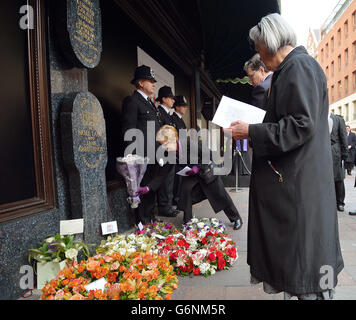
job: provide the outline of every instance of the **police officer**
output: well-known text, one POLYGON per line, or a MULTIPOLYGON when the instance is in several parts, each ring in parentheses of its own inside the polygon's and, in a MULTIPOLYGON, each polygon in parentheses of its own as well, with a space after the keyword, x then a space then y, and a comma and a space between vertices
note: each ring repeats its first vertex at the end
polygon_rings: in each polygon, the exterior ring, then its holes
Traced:
POLYGON ((160 88, 158 92, 158 96, 156 100, 159 102, 158 109, 160 113, 161 118, 163 122, 163 125, 168 125, 173 126, 171 115, 173 109, 172 109, 175 102, 175 97, 170 86, 164 86, 160 88))
POLYGON ((179 131, 181 129, 186 129, 186 126, 184 121, 182 118, 186 112, 189 107, 186 98, 182 95, 180 95, 175 97, 175 102, 173 106, 174 110, 174 111, 172 115, 172 119, 174 127, 179 131))
MULTIPOLYGON (((174 181, 175 175, 175 165, 172 165, 165 179, 160 187, 157 192, 157 199, 158 215, 161 216, 174 217, 180 212, 172 208, 173 194, 174 181)), ((170 114, 175 101, 175 97, 170 86, 164 86, 159 89, 157 100, 159 103, 158 108, 163 125, 173 126, 172 118, 170 114)))
MULTIPOLYGON (((175 102, 173 106, 174 110, 172 117, 173 126, 177 129, 178 133, 178 135, 180 130, 187 130, 186 125, 182 117, 183 117, 189 107, 186 99, 183 95, 179 95, 175 97, 175 102)), ((173 204, 178 204, 180 192, 181 190, 182 176, 176 174, 174 178, 173 197, 173 204)), ((175 171, 176 173, 182 169, 183 169, 185 165, 182 165, 176 164, 175 171)))
MULTIPOLYGON (((141 143, 144 142, 144 155, 147 156, 147 148, 148 136, 152 137, 150 143, 155 142, 155 136, 159 129, 163 124, 157 109, 150 97, 154 93, 156 80, 153 70, 147 66, 143 65, 136 68, 134 78, 131 82, 131 84, 135 85, 136 89, 132 95, 125 98, 124 100, 121 117, 122 121, 122 132, 124 136, 128 129, 138 129, 144 134, 144 141, 137 141, 141 143), (148 134, 147 129, 149 120, 154 126, 154 132, 148 134)), ((126 146, 131 142, 125 142, 126 146)))
MULTIPOLYGON (((148 148, 154 148, 154 155, 157 149, 156 134, 162 125, 162 122, 158 110, 151 100, 150 96, 154 93, 156 80, 153 70, 148 66, 143 65, 136 68, 134 78, 131 82, 131 84, 135 85, 136 89, 132 95, 125 98, 123 105, 121 119, 122 123, 123 137, 129 129, 138 129, 143 133, 144 141, 136 141, 137 144, 144 144, 144 154, 141 156, 148 156, 148 148), (151 121, 153 132, 147 132, 148 124, 151 121)), ((154 207, 154 200, 150 206, 150 207, 139 206, 136 211, 136 222, 141 222, 146 223, 155 220, 153 211, 154 207)), ((147 185, 147 182, 152 180, 157 171, 157 164, 149 164, 142 180, 143 185, 147 185)), ((124 142, 127 147, 131 142, 124 142)), ((145 189, 141 194, 144 195, 147 190, 145 189)))

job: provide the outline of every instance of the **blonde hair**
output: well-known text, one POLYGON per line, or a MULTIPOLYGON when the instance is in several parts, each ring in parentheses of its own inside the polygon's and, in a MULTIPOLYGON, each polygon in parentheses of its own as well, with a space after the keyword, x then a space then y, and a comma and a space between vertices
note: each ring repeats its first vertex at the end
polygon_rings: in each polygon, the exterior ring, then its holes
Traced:
POLYGON ((163 125, 159 130, 156 135, 156 142, 157 140, 160 144, 171 143, 174 141, 178 141, 178 133, 175 127, 168 125, 163 125))

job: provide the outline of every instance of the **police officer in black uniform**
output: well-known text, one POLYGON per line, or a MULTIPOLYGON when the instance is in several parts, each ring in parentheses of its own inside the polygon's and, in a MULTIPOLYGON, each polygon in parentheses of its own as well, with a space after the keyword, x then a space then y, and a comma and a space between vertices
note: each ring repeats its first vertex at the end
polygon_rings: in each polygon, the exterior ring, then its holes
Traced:
POLYGON ((174 110, 174 111, 172 115, 172 119, 174 127, 179 131, 181 129, 186 129, 186 126, 184 121, 182 118, 186 112, 189 107, 186 98, 182 95, 180 95, 175 97, 175 102, 173 106, 174 110))
MULTIPOLYGON (((167 174, 166 178, 160 187, 157 192, 157 199, 158 215, 161 216, 174 217, 180 212, 172 208, 173 194, 173 190, 175 174, 175 165, 170 166, 170 170, 167 174)), ((164 86, 159 89, 158 96, 156 100, 159 102, 158 108, 163 125, 173 126, 173 123, 171 115, 172 108, 175 101, 175 97, 170 86, 164 86)))
MULTIPOLYGON (((178 135, 180 130, 187 130, 186 125, 182 117, 183 117, 189 107, 186 99, 183 95, 179 95, 175 97, 175 102, 173 106, 174 110, 172 117, 173 126, 177 129, 178 133, 178 135)), ((181 176, 176 174, 174 178, 173 197, 173 204, 178 204, 180 192, 181 188, 182 178, 181 176)), ((185 167, 182 165, 176 164, 175 169, 175 173, 176 173, 185 167)))
MULTIPOLYGON (((158 145, 156 141, 156 134, 162 125, 163 124, 157 109, 150 97, 154 93, 156 80, 153 70, 148 66, 143 65, 136 68, 134 78, 131 82, 131 84, 135 85, 136 89, 132 95, 125 98, 123 105, 121 119, 121 124, 123 136, 129 129, 138 129, 143 133, 144 141, 136 141, 137 144, 144 144, 144 154, 141 156, 147 156, 150 147, 154 149, 154 154, 155 156, 158 145), (153 127, 153 132, 147 132, 148 127, 153 127)), ((136 222, 141 222, 146 223, 155 220, 153 211, 154 207, 154 202, 153 200, 149 207, 139 206, 136 210, 136 222)), ((156 174, 158 169, 158 164, 154 163, 148 165, 141 184, 145 186, 149 183, 156 174)), ((129 142, 124 142, 125 146, 126 147, 132 143, 131 141, 129 142)))

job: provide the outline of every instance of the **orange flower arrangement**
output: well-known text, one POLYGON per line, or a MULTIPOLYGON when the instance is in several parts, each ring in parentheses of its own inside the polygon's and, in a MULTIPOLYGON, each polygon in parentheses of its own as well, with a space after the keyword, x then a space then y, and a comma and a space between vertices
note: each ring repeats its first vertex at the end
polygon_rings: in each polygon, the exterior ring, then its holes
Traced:
POLYGON ((168 257, 147 253, 135 252, 124 256, 119 253, 114 253, 110 255, 103 255, 99 254, 79 263, 74 262, 69 266, 59 272, 56 278, 47 283, 42 290, 42 300, 135 300, 139 299, 144 300, 157 300, 170 299, 173 291, 178 288, 178 280, 169 261, 168 257), (87 293, 86 285, 103 277, 107 280, 104 291, 100 290, 92 290, 87 293))

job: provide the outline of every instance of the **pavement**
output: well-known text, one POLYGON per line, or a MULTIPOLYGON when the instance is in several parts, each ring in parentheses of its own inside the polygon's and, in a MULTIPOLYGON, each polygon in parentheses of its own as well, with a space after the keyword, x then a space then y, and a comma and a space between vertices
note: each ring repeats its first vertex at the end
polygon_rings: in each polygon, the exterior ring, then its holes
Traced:
MULTIPOLYGON (((215 217, 223 221, 227 227, 227 231, 238 246, 238 259, 230 270, 219 271, 214 275, 206 278, 202 276, 179 277, 179 285, 172 295, 172 300, 282 300, 284 297, 283 293, 275 294, 266 294, 263 290, 262 284, 254 285, 250 285, 250 278, 249 267, 247 263, 247 235, 248 213, 248 200, 249 188, 242 188, 237 192, 232 192, 232 188, 226 188, 239 211, 244 223, 241 229, 237 231, 233 230, 232 225, 222 211, 215 215, 207 200, 198 204, 193 207, 193 214, 197 217, 215 217)), ((354 186, 356 171, 352 171, 352 176, 346 176, 345 181, 346 196, 345 199, 345 212, 338 212, 340 244, 345 267, 338 277, 338 284, 335 295, 334 300, 356 300, 356 216, 351 216, 347 213, 351 210, 356 210, 356 190, 354 186)), ((182 212, 175 218, 164 218, 163 220, 173 223, 178 226, 182 223, 182 212)), ((40 296, 40 292, 34 289, 33 296, 24 300, 37 300, 40 296)), ((296 300, 295 296, 292 300, 296 300)))
MULTIPOLYGON (((232 188, 226 188, 239 211, 244 223, 241 229, 237 231, 233 230, 232 225, 222 211, 215 215, 207 200, 195 205, 193 209, 193 214, 197 217, 216 217, 224 222, 231 237, 237 243, 239 258, 230 270, 219 271, 215 275, 205 278, 203 276, 183 277, 179 277, 179 286, 172 296, 172 300, 274 300, 280 300, 284 299, 284 293, 274 294, 268 294, 264 292, 262 284, 254 285, 250 285, 250 277, 249 266, 247 263, 247 235, 248 213, 248 202, 249 188, 241 188, 242 192, 231 192, 232 188)), ((338 283, 335 294, 334 300, 356 300, 356 216, 351 216, 347 213, 351 210, 356 210, 356 190, 354 186, 356 171, 352 171, 352 176, 346 176, 345 181, 346 196, 345 199, 345 211, 338 213, 340 243, 345 266, 343 270, 338 276, 338 283)), ((173 222, 181 222, 182 215, 181 214, 175 219, 169 219, 173 222)), ((292 300, 296 300, 295 296, 292 300)))

